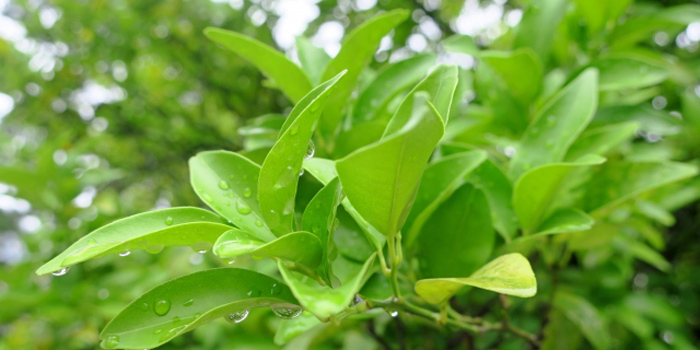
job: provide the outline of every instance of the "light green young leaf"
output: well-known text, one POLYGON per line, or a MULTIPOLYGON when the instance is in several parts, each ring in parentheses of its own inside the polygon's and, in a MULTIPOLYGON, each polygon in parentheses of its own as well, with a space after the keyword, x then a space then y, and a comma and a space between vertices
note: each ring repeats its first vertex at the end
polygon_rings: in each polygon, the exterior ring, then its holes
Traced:
POLYGON ((328 64, 322 76, 322 80, 327 80, 344 70, 348 71, 347 77, 338 86, 337 90, 328 101, 328 108, 324 111, 319 128, 322 135, 327 139, 335 134, 342 116, 346 103, 357 83, 359 75, 373 57, 380 43, 381 39, 400 23, 408 17, 409 11, 401 9, 387 12, 376 16, 364 22, 352 31, 343 41, 340 52, 328 64))
POLYGON ((326 319, 341 312, 350 305, 354 296, 360 289, 368 277, 376 255, 372 255, 364 264, 360 270, 353 275, 355 276, 348 280, 339 287, 334 289, 326 286, 312 285, 303 282, 298 275, 293 274, 285 265, 279 262, 278 267, 284 280, 289 286, 292 292, 304 309, 321 319, 326 319))
POLYGON ((609 213, 618 206, 626 201, 652 189, 687 178, 698 175, 698 168, 690 164, 668 162, 664 163, 650 162, 611 162, 595 169, 595 172, 586 186, 585 196, 582 200, 583 208, 595 218, 603 217, 609 213))
POLYGON ((633 121, 607 125, 586 130, 581 135, 571 146, 567 152, 565 159, 571 161, 579 158, 587 154, 605 155, 609 151, 615 148, 623 142, 632 138, 641 124, 633 121))
POLYGON ((499 232, 506 242, 515 236, 518 227, 517 218, 512 203, 513 186, 511 182, 502 170, 491 161, 487 159, 468 176, 467 180, 472 183, 477 187, 483 190, 488 200, 494 228, 499 232))
POLYGON ((63 252, 45 264, 36 271, 37 275, 42 275, 58 271, 81 262, 110 254, 136 249, 161 249, 166 246, 201 246, 213 244, 220 235, 231 227, 224 224, 224 220, 212 212, 197 208, 189 207, 179 207, 152 211, 135 215, 112 222, 82 237, 63 252))
POLYGON ((543 108, 528 127, 510 164, 510 176, 516 179, 530 168, 563 160, 569 147, 586 127, 592 118, 596 110, 598 94, 597 89, 597 71, 593 69, 587 69, 550 100, 543 108))
POLYGON ((460 35, 456 34, 449 37, 442 41, 442 45, 445 51, 465 54, 472 55, 479 55, 479 47, 471 36, 465 35, 460 35))
POLYGON ((424 224, 441 203, 448 199, 456 189, 464 183, 466 176, 486 160, 487 156, 486 152, 479 150, 478 151, 464 152, 455 154, 442 158, 426 167, 422 177, 414 203, 404 226, 408 229, 405 238, 406 246, 410 247, 413 243, 424 224))
POLYGON ((294 218, 294 203, 300 171, 313 133, 319 117, 332 90, 346 73, 342 72, 333 78, 315 88, 295 106, 283 128, 277 141, 268 154, 263 163, 258 181, 258 196, 263 218, 274 234, 278 236, 291 232, 294 218))
MULTIPOLYGON (((377 251, 381 251, 387 238, 382 234, 368 222, 363 218, 346 197, 341 202, 347 212, 361 228, 367 238, 377 251)), ((331 160, 320 158, 312 158, 304 161, 304 169, 326 186, 332 179, 337 177, 337 173, 335 167, 335 163, 331 160)))
POLYGON ((386 236, 392 236, 398 233, 407 217, 416 194, 425 165, 444 132, 444 126, 440 117, 424 95, 416 96, 416 105, 408 122, 400 131, 371 145, 364 147, 336 162, 336 169, 346 195, 355 208, 373 227, 386 236))
POLYGON ((313 88, 312 83, 302 69, 290 60, 282 53, 275 49, 255 39, 242 34, 222 29, 209 27, 205 29, 204 33, 208 38, 217 43, 241 56, 253 64, 279 87, 286 96, 294 103, 298 101, 313 88))
POLYGON ((646 87, 660 83, 668 77, 669 73, 667 69, 639 57, 629 56, 612 56, 599 59, 591 63, 591 67, 597 68, 600 72, 599 89, 602 91, 609 91, 640 88, 646 87))
POLYGON ((425 222, 416 240, 416 246, 419 265, 424 277, 435 278, 458 277, 470 274, 486 263, 491 255, 495 241, 495 235, 492 225, 487 198, 482 191, 467 183, 460 187, 435 209, 425 222))
POLYGON ((531 48, 537 53, 544 63, 546 62, 559 25, 562 19, 568 4, 567 0, 531 0, 518 26, 515 37, 514 48, 527 47, 531 48))
POLYGON ((355 125, 350 130, 341 130, 336 139, 336 144, 333 153, 333 158, 338 159, 344 157, 360 148, 368 145, 379 140, 382 136, 386 127, 386 121, 370 121, 355 125))
POLYGON ((553 234, 579 232, 589 230, 595 222, 590 216, 580 210, 573 208, 559 209, 553 213, 538 227, 534 236, 553 234))
POLYGON ((600 156, 588 155, 575 162, 567 163, 556 163, 544 165, 529 171, 519 178, 515 185, 513 196, 513 204, 522 228, 526 234, 534 233, 534 231, 547 216, 552 203, 559 192, 567 176, 571 170, 577 167, 600 164, 606 160, 600 156))
POLYGON ((302 221, 302 229, 306 231, 311 232, 317 236, 321 242, 322 252, 321 262, 318 268, 319 274, 328 285, 332 285, 332 268, 331 270, 332 253, 336 251, 334 240, 334 234, 336 223, 336 211, 343 198, 342 190, 339 180, 334 178, 316 194, 307 206, 303 214, 302 221))
POLYGON ((467 278, 443 278, 419 280, 415 286, 416 293, 431 304, 442 304, 448 300, 461 289, 466 286, 471 286, 499 293, 521 297, 531 297, 535 295, 537 290, 536 279, 529 262, 525 257, 517 253, 512 253, 501 256, 488 263, 467 278))
POLYGON ((513 96, 525 105, 529 104, 539 92, 542 80, 543 69, 541 61, 534 51, 528 48, 522 48, 512 51, 484 51, 480 53, 479 57, 485 64, 489 65, 500 78, 513 96))
POLYGON ((558 292, 554 299, 554 307, 561 312, 578 327, 589 342, 597 349, 608 349, 610 346, 610 337, 604 320, 596 308, 586 300, 571 293, 558 292))
POLYGON ((315 235, 309 232, 293 232, 266 243, 255 238, 256 237, 244 231, 234 229, 226 232, 219 237, 214 246, 213 250, 216 255, 224 259, 231 259, 242 255, 249 254, 256 258, 278 258, 301 264, 310 268, 314 269, 320 264, 323 252, 321 243, 315 235))
POLYGON ((427 54, 423 54, 393 64, 379 73, 376 77, 360 95, 353 110, 353 123, 361 123, 376 119, 377 113, 385 109, 387 104, 402 91, 413 85, 421 79, 436 60, 435 56, 427 54))
POLYGON ((328 63, 331 59, 329 55, 323 49, 316 46, 306 37, 302 35, 296 37, 296 45, 297 53, 301 66, 310 78, 314 86, 320 81, 323 71, 328 63))
POLYGON ((441 64, 435 68, 417 85, 408 93, 391 119, 384 132, 383 137, 385 138, 401 130, 409 121, 412 116, 412 112, 415 108, 417 95, 422 94, 427 94, 427 99, 435 108, 443 123, 447 124, 456 89, 458 84, 458 69, 456 66, 441 64))
POLYGON ((245 312, 250 309, 269 305, 282 308, 299 309, 298 303, 287 286, 278 280, 250 270, 225 268, 201 271, 172 280, 156 287, 134 301, 109 322, 100 335, 102 348, 135 349, 154 349, 175 337, 191 330, 209 321, 235 313, 245 312))
POLYGON ((215 211, 229 220, 236 226, 256 235, 261 241, 269 241, 275 238, 268 227, 264 225, 257 194, 257 186, 260 167, 256 164, 239 154, 226 151, 205 151, 189 159, 190 181, 197 195, 209 206, 215 211))

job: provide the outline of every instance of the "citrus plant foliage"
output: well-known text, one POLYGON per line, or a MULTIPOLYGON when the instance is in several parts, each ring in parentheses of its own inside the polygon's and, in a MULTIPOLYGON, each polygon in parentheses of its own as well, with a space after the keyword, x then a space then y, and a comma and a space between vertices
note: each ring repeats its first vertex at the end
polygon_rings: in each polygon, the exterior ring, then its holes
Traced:
MULTIPOLYGON (((333 58, 301 37, 297 44, 300 65, 257 39, 223 29, 208 28, 205 36, 256 66, 295 106, 286 116, 262 115, 240 131, 247 136, 246 149, 237 153, 221 150, 203 151, 188 160, 192 189, 211 210, 183 206, 156 210, 117 220, 86 235, 36 271, 40 274, 64 275, 72 265, 109 254, 127 255, 138 248, 155 254, 170 246, 188 246, 231 263, 244 256, 273 261, 278 272, 225 267, 201 271, 159 285, 125 307, 100 334, 103 348, 143 349, 156 347, 203 324, 222 317, 236 323, 243 322, 252 308, 268 307, 283 320, 274 341, 282 345, 326 324, 337 324, 347 319, 372 319, 386 313, 393 317, 416 317, 432 324, 479 334, 502 332, 531 345, 555 348, 561 340, 559 327, 571 326, 584 337, 571 340, 611 349, 606 317, 574 289, 549 289, 551 295, 539 296, 537 279, 530 262, 537 257, 546 275, 576 259, 592 267, 607 256, 624 255, 667 271, 669 264, 656 250, 659 233, 650 228, 639 234, 629 228, 628 217, 640 218, 636 222, 673 220, 669 212, 698 197, 676 195, 693 187, 697 193, 697 165, 663 159, 642 140, 678 133, 680 120, 663 112, 645 113, 643 103, 664 83, 682 78, 668 60, 635 47, 650 28, 630 20, 616 27, 605 50, 574 67, 551 69, 552 55, 567 55, 545 23, 562 21, 566 1, 535 1, 512 35, 487 50, 463 35, 447 38, 440 48, 448 53, 473 55, 477 62, 474 70, 439 62, 437 55, 425 54, 392 63, 369 79, 363 77, 382 39, 409 17, 409 11, 395 10, 373 17, 347 35, 338 54, 333 58), (506 318, 489 320, 455 311, 449 302, 477 289, 499 294, 506 315, 510 304, 550 302, 551 319, 542 335, 526 331, 506 318), (476 108, 464 108, 477 95, 476 108)), ((616 24, 627 2, 613 0, 602 14, 579 0, 579 10, 591 37, 616 24)), ((666 25, 687 25, 672 9, 650 16, 666 25)))

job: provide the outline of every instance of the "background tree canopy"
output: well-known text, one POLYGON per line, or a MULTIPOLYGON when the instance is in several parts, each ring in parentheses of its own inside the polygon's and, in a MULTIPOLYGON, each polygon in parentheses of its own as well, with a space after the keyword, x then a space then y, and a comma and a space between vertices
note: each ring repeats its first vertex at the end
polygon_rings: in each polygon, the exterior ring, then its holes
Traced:
MULTIPOLYGON (((319 55, 336 56, 347 33, 375 15, 405 8, 411 15, 384 37, 368 68, 359 75, 357 101, 376 78, 398 62, 425 60, 426 70, 434 61, 458 65, 460 81, 441 152, 444 157, 466 150, 483 149, 495 165, 512 164, 507 174, 516 178, 533 166, 554 161, 513 155, 527 148, 530 117, 557 91, 590 66, 599 70, 598 111, 583 135, 565 156, 572 162, 577 150, 599 145, 608 158, 636 162, 681 162, 700 166, 700 5, 697 1, 479 0, 360 0, 332 1, 258 0, 252 1, 0 0, 0 349, 97 349, 99 332, 124 306, 155 286, 185 274, 226 265, 211 254, 201 254, 186 247, 167 249, 157 255, 134 250, 127 259, 114 254, 76 266, 64 277, 38 276, 33 271, 84 235, 116 219, 154 209, 176 206, 204 206, 190 186, 187 159, 204 150, 244 151, 255 161, 278 133, 268 134, 262 123, 290 113, 294 104, 250 62, 220 47, 203 34, 211 26, 245 34, 277 48, 303 66, 307 60, 299 46, 310 45, 323 49, 319 55)), ((602 183, 589 185, 594 196, 584 200, 584 209, 599 222, 589 235, 573 237, 563 251, 537 250, 526 243, 513 249, 528 253, 538 279, 538 300, 503 302, 493 294, 473 289, 454 298, 452 307, 477 317, 500 320, 505 308, 512 322, 546 340, 542 348, 693 349, 700 335, 700 179, 694 175, 606 212, 603 198, 619 196, 602 183)), ((216 321, 170 341, 162 349, 333 348, 358 349, 405 348, 527 348, 528 342, 496 332, 481 336, 384 313, 367 322, 355 319, 318 326, 287 343, 278 339, 281 320, 258 308, 240 325, 216 321)), ((363 141, 341 134, 333 150, 318 149, 319 154, 337 159, 353 152, 363 141)), ((354 110, 354 116, 386 114, 408 90, 408 85, 383 106, 354 110)), ((495 220, 496 246, 510 240, 516 228, 511 222, 495 220)), ((235 262, 278 277, 276 264, 242 257, 235 262)), ((603 169, 620 175, 622 185, 642 169, 603 169)), ((315 84, 321 80, 319 67, 305 68, 315 84)), ((525 233, 536 233, 537 223, 520 222, 525 233)), ((462 187, 453 196, 473 196, 473 187, 462 187)), ((422 264, 420 270, 435 272, 441 267, 422 264)), ((442 218, 431 215, 426 222, 438 225, 442 218)), ((482 178, 490 177, 489 169, 480 168, 482 178)), ((575 97, 564 107, 579 106, 575 97)), ((581 190, 574 182, 566 190, 581 190)), ((408 215, 408 223, 423 219, 408 215)), ((314 182, 305 175, 300 182, 314 182)))

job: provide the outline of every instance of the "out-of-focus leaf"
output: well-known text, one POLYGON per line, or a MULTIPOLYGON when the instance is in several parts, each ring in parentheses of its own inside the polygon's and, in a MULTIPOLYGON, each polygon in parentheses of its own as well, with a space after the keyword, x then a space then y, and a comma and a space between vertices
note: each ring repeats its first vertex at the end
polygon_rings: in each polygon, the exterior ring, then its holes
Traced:
POLYGON ((591 154, 604 155, 625 141, 631 139, 639 127, 639 123, 633 121, 614 124, 606 125, 584 131, 581 135, 569 148, 565 158, 568 162, 579 158, 587 154, 591 154))
POLYGON ((495 240, 487 199, 483 192, 470 184, 464 184, 434 210, 425 222, 416 240, 417 254, 419 265, 424 277, 431 278, 459 277, 470 274, 486 263, 491 255, 495 240))
POLYGON ((665 80, 669 75, 667 69, 647 61, 641 58, 630 56, 611 56, 599 59, 591 63, 591 67, 597 68, 600 74, 599 81, 599 90, 604 91, 641 88, 657 84, 665 80))
POLYGON ((566 318, 562 312, 556 309, 552 309, 549 314, 549 321, 546 326, 544 332, 544 337, 541 348, 543 350, 577 349, 581 347, 582 336, 577 326, 566 318))
POLYGON ((597 72, 593 69, 587 69, 550 100, 542 109, 528 127, 510 164, 510 175, 515 179, 531 168, 563 160, 569 147, 585 128, 593 117, 596 109, 598 93, 597 88, 597 72))
POLYGON ((336 159, 344 157, 360 148, 368 145, 380 139, 381 138, 386 127, 386 122, 378 121, 368 121, 354 126, 350 129, 341 131, 336 140, 337 142, 334 151, 334 156, 336 159))
POLYGON ((487 156, 484 151, 474 151, 454 154, 443 158, 429 165, 425 170, 419 186, 415 201, 409 214, 406 220, 405 227, 408 228, 405 238, 406 245, 411 246, 424 224, 441 203, 448 199, 456 189, 464 183, 468 174, 486 160, 487 156))
POLYGON ((315 85, 319 82, 324 69, 331 59, 323 49, 316 46, 305 36, 297 36, 296 43, 297 54, 302 68, 310 78, 312 83, 315 85))
POLYGON ((294 338, 321 324, 321 321, 310 313, 305 310, 303 313, 294 319, 282 321, 276 331, 274 339, 275 344, 280 345, 285 344, 294 338))
POLYGON ((465 286, 471 286, 499 293, 522 297, 531 297, 536 294, 537 286, 535 276, 528 260, 520 254, 510 253, 499 257, 490 262, 466 278, 440 278, 419 280, 415 286, 416 293, 428 302, 434 304, 441 304, 446 301, 465 286))
POLYGON ((482 61, 493 69, 507 87, 509 92, 523 104, 527 104, 536 96, 540 89, 543 71, 542 64, 537 56, 531 49, 525 48, 507 52, 499 51, 484 51, 478 56, 482 61))
POLYGON ((570 171, 576 167, 596 165, 606 161, 601 156, 590 155, 580 158, 578 161, 569 163, 558 163, 548 164, 531 170, 526 173, 516 182, 513 195, 514 208, 522 227, 526 234, 534 233, 534 231, 547 216, 554 199, 560 191, 565 180, 570 171))
POLYGON ((115 221, 87 234, 73 244, 63 252, 35 271, 39 275, 55 272, 81 262, 114 253, 120 253, 134 249, 160 249, 166 246, 190 246, 206 244, 211 245, 220 235, 231 227, 223 224, 224 220, 213 213, 202 209, 189 207, 181 207, 158 210, 139 214, 115 221))
POLYGON ((518 228, 517 218, 512 203, 513 185, 503 171, 490 160, 487 159, 469 175, 468 181, 472 183, 477 187, 483 190, 488 200, 494 228, 500 233, 503 238, 507 241, 514 237, 518 228))
POLYGON ((578 327, 589 342, 597 349, 606 349, 610 348, 610 336, 604 320, 595 307, 584 299, 578 296, 560 291, 556 295, 554 299, 554 307, 561 312, 572 322, 578 327))
POLYGON ((434 107, 427 101, 427 97, 422 94, 416 97, 416 104, 409 121, 402 129, 376 143, 365 147, 336 162, 336 170, 346 195, 355 208, 373 227, 386 236, 392 236, 398 233, 407 217, 416 194, 425 165, 444 132, 444 126, 440 117, 434 107))
POLYGON ((337 91, 333 93, 328 102, 328 107, 321 118, 319 128, 324 137, 329 138, 335 133, 339 125, 347 101, 356 85, 359 76, 361 72, 373 57, 383 37, 388 34, 391 30, 408 17, 409 11, 401 9, 387 12, 376 16, 364 22, 352 31, 343 41, 340 52, 329 62, 322 76, 322 80, 327 80, 344 70, 348 71, 347 77, 338 86, 337 91))
POLYGON ((517 29, 514 45, 515 48, 528 47, 532 49, 539 55, 543 62, 547 62, 548 55, 556 34, 558 26, 565 12, 568 2, 564 0, 532 0, 527 8, 517 29))
POLYGON ((590 125, 592 127, 596 127, 624 122, 639 122, 639 131, 661 135, 668 135, 677 134, 681 129, 682 123, 679 119, 674 117, 667 112, 656 110, 648 107, 640 106, 612 106, 599 109, 590 125))
POLYGON ((323 254, 323 250, 320 240, 312 233, 303 231, 286 234, 267 243, 259 240, 254 236, 244 231, 234 229, 226 232, 218 238, 214 246, 213 250, 216 255, 224 259, 232 259, 242 255, 249 254, 256 258, 279 258, 304 265, 314 270, 320 264, 323 254))
POLYGON ((251 308, 266 306, 281 308, 298 309, 297 302, 288 287, 283 283, 265 275, 253 271, 240 269, 221 268, 201 271, 172 280, 156 287, 135 300, 108 323, 100 336, 103 348, 117 348, 130 349, 155 348, 175 337, 191 330, 202 324, 233 313, 244 313, 251 308))
POLYGON ((292 102, 296 103, 308 93, 313 87, 310 80, 300 67, 295 64, 282 53, 271 47, 253 38, 234 32, 217 28, 210 28, 205 29, 205 35, 210 39, 228 49, 243 57, 257 67, 283 91, 292 102))
POLYGON ((261 168, 257 186, 261 212, 265 221, 275 235, 280 236, 292 231, 292 225, 294 218, 294 201, 303 160, 306 155, 313 132, 329 96, 332 90, 346 73, 342 72, 315 88, 295 106, 283 128, 277 141, 268 154, 261 168))
POLYGON ((591 228, 595 222, 592 218, 585 213, 575 208, 567 208, 556 211, 545 220, 537 229, 535 235, 543 235, 550 234, 567 233, 585 231, 591 228))
POLYGON ((350 279, 346 281, 340 287, 333 289, 326 286, 312 285, 305 283, 297 276, 292 273, 285 265, 280 262, 278 266, 283 278, 290 287, 294 295, 305 309, 321 319, 326 319, 339 313, 349 306, 354 296, 360 289, 369 276, 368 273, 373 264, 375 255, 373 255, 367 260, 359 271, 350 279))
POLYGON ((239 227, 258 236, 260 240, 267 241, 274 239, 274 236, 263 222, 260 206, 257 197, 257 184, 260 167, 246 158, 236 153, 224 151, 205 151, 189 159, 190 181, 196 193, 207 205, 239 227))
POLYGON ((442 41, 443 48, 448 52, 452 52, 471 55, 477 55, 479 52, 479 47, 471 36, 465 35, 454 35, 449 37, 442 41))

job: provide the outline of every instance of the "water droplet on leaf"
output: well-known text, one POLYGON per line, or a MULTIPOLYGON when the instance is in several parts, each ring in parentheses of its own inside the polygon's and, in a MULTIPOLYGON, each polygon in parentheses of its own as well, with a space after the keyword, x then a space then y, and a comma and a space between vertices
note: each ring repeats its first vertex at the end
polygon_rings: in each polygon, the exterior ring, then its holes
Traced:
POLYGON ((61 276, 65 275, 68 271, 68 268, 63 268, 60 270, 56 271, 52 273, 52 275, 57 276, 61 276))
POLYGON ((121 253, 118 254, 123 257, 130 255, 131 252, 128 250, 125 251, 121 253))
POLYGON ((227 316, 226 315, 226 320, 233 323, 239 323, 245 320, 249 314, 249 310, 244 310, 240 311, 231 313, 227 316))
POLYGON ((223 180, 221 180, 218 185, 220 189, 224 190, 228 190, 230 188, 227 182, 223 180))
POLYGON ((305 161, 306 160, 310 159, 314 156, 315 152, 315 146, 312 140, 309 140, 306 152, 304 156, 305 161))
POLYGON ((186 301, 183 304, 183 306, 187 307, 193 305, 194 301, 193 299, 190 299, 186 301))
POLYGON ((303 311, 301 307, 295 305, 289 304, 283 304, 279 305, 271 305, 271 309, 277 317, 284 319, 291 319, 295 318, 300 315, 303 311))
POLYGON ((272 285, 270 293, 272 295, 278 295, 281 293, 282 289, 280 285, 276 283, 272 285))
POLYGON ((157 315, 159 316, 163 316, 167 314, 169 312, 171 305, 170 301, 166 299, 162 299, 162 300, 157 301, 154 306, 154 310, 157 315))
POLYGON ((245 203, 242 201, 238 201, 236 207, 237 211, 241 214, 246 215, 250 213, 251 212, 251 208, 245 203))
POLYGON ((165 224, 168 225, 172 225, 174 221, 172 217, 171 218, 170 216, 165 219, 165 224))
POLYGON ((245 188, 243 191, 243 196, 247 198, 251 196, 252 194, 252 190, 249 188, 245 188))
POLYGON ((117 347, 119 343, 119 336, 115 335, 111 335, 106 338, 104 342, 104 347, 109 349, 117 347))
POLYGON ((163 251, 164 247, 163 245, 153 245, 155 246, 150 246, 145 249, 146 251, 147 252, 151 254, 157 254, 163 251))

